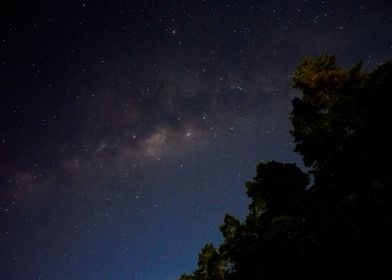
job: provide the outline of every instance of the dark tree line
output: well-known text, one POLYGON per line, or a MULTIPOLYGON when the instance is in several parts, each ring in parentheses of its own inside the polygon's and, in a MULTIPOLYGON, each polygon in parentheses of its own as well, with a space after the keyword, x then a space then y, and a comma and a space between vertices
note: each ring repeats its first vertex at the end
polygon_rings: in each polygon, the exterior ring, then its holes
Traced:
POLYGON ((208 243, 200 252, 197 269, 190 275, 182 275, 180 280, 306 279, 377 279, 382 275, 387 278, 391 277, 390 267, 392 259, 392 80, 392 62, 388 62, 369 72, 363 72, 360 62, 348 70, 338 67, 334 56, 323 55, 317 58, 306 58, 298 66, 293 77, 293 87, 301 91, 301 96, 293 100, 293 109, 291 117, 296 152, 300 154, 310 171, 305 173, 295 165, 276 162, 260 163, 257 167, 257 175, 246 184, 246 191, 251 200, 247 217, 243 223, 227 214, 220 228, 225 240, 217 249, 208 243))

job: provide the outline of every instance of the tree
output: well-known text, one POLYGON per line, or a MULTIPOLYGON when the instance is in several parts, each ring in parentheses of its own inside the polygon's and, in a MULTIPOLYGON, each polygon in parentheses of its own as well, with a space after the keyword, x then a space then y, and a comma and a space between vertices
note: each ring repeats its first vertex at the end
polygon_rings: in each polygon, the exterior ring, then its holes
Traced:
POLYGON ((293 86, 302 92, 301 96, 293 100, 292 122, 295 151, 301 155, 314 181, 309 185, 309 176, 294 165, 275 162, 259 163, 255 177, 246 184, 247 193, 251 200, 247 217, 243 223, 227 214, 220 229, 225 239, 218 250, 208 244, 200 253, 197 271, 180 279, 291 279, 374 278, 388 271, 388 261, 392 256, 392 163, 392 136, 390 123, 392 112, 389 108, 392 100, 392 61, 381 65, 371 72, 363 72, 361 62, 346 70, 338 67, 334 56, 324 55, 316 58, 305 58, 298 66, 293 76, 293 86))
POLYGON ((303 94, 293 102, 294 107, 292 112, 293 134, 296 145, 295 150, 303 156, 304 161, 314 175, 314 184, 310 190, 312 203, 306 207, 312 212, 309 226, 320 247, 316 258, 320 258, 320 266, 328 264, 328 274, 344 271, 352 278, 354 273, 359 277, 368 274, 374 276, 375 271, 381 271, 387 266, 381 266, 386 260, 381 253, 392 255, 392 248, 390 238, 392 209, 384 206, 392 203, 391 186, 392 167, 390 159, 392 155, 392 140, 389 123, 392 118, 390 107, 392 99, 392 62, 388 62, 369 73, 362 72, 360 62, 347 71, 337 67, 335 56, 322 56, 317 58, 306 58, 298 67, 293 79, 294 87, 301 90, 303 94))
POLYGON ((194 271, 192 275, 188 275, 184 274, 181 276, 180 280, 190 280, 194 279, 203 280, 222 280, 226 279, 226 274, 227 270, 226 265, 227 264, 222 258, 218 251, 214 247, 212 244, 206 244, 199 254, 198 261, 198 269, 194 271))

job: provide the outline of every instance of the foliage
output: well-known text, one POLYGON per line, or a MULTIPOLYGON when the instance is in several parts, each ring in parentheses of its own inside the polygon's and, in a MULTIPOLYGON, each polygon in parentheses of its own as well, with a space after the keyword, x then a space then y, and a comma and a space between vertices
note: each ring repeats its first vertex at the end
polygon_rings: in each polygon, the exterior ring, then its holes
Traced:
POLYGON ((217 251, 212 245, 206 245, 199 256, 198 269, 191 275, 182 275, 181 280, 218 279, 291 279, 375 278, 388 271, 388 261, 392 256, 392 170, 390 159, 392 155, 392 137, 390 121, 392 117, 392 61, 381 65, 371 72, 363 72, 361 62, 347 70, 338 67, 334 56, 323 55, 317 58, 305 58, 298 66, 293 76, 293 86, 302 92, 301 96, 293 100, 293 108, 291 119, 293 126, 292 134, 295 142, 295 151, 301 155, 313 178, 313 182, 310 186, 309 176, 293 164, 273 162, 259 163, 255 177, 246 184, 247 193, 251 200, 247 217, 242 223, 234 217, 226 215, 221 231, 225 239, 217 251))
POLYGON ((224 262, 219 252, 214 248, 212 244, 208 244, 200 251, 198 259, 198 269, 194 271, 193 275, 185 275, 185 274, 181 276, 180 280, 190 280, 194 279, 207 280, 224 280, 227 273, 226 262, 224 262))

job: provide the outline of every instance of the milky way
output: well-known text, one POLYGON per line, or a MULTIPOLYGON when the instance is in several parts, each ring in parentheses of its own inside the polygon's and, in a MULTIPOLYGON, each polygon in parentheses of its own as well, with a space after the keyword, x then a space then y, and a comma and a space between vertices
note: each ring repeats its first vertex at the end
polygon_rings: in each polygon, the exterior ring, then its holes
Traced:
POLYGON ((340 64, 347 67, 362 59, 366 69, 392 58, 392 4, 388 1, 295 1, 143 1, 38 1, 5 1, 1 9, 0 65, 1 69, 0 102, 0 279, 175 279, 183 272, 193 270, 199 249, 207 242, 218 243, 221 239, 218 227, 227 211, 242 218, 246 211, 248 201, 242 184, 254 175, 256 164, 261 161, 273 160, 302 163, 292 151, 289 120, 292 98, 299 94, 291 88, 291 75, 299 61, 306 55, 335 54, 340 64))

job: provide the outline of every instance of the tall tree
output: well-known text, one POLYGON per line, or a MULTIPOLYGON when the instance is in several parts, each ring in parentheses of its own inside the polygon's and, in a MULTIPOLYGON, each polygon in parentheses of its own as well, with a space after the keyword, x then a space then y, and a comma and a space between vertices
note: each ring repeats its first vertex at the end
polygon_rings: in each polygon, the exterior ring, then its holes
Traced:
POLYGON ((293 164, 270 162, 258 164, 256 176, 246 184, 247 193, 251 200, 247 217, 243 223, 227 214, 221 229, 225 240, 218 250, 207 244, 199 256, 198 269, 191 275, 184 275, 182 280, 201 279, 316 279, 376 277, 388 271, 388 262, 392 257, 392 163, 392 137, 390 121, 392 117, 391 103, 392 99, 392 62, 387 62, 371 72, 363 72, 361 62, 346 70, 338 67, 334 56, 325 55, 315 58, 305 58, 298 66, 293 76, 293 86, 303 94, 294 100, 291 118, 296 152, 301 155, 313 178, 313 184, 309 185, 309 176, 293 164))

